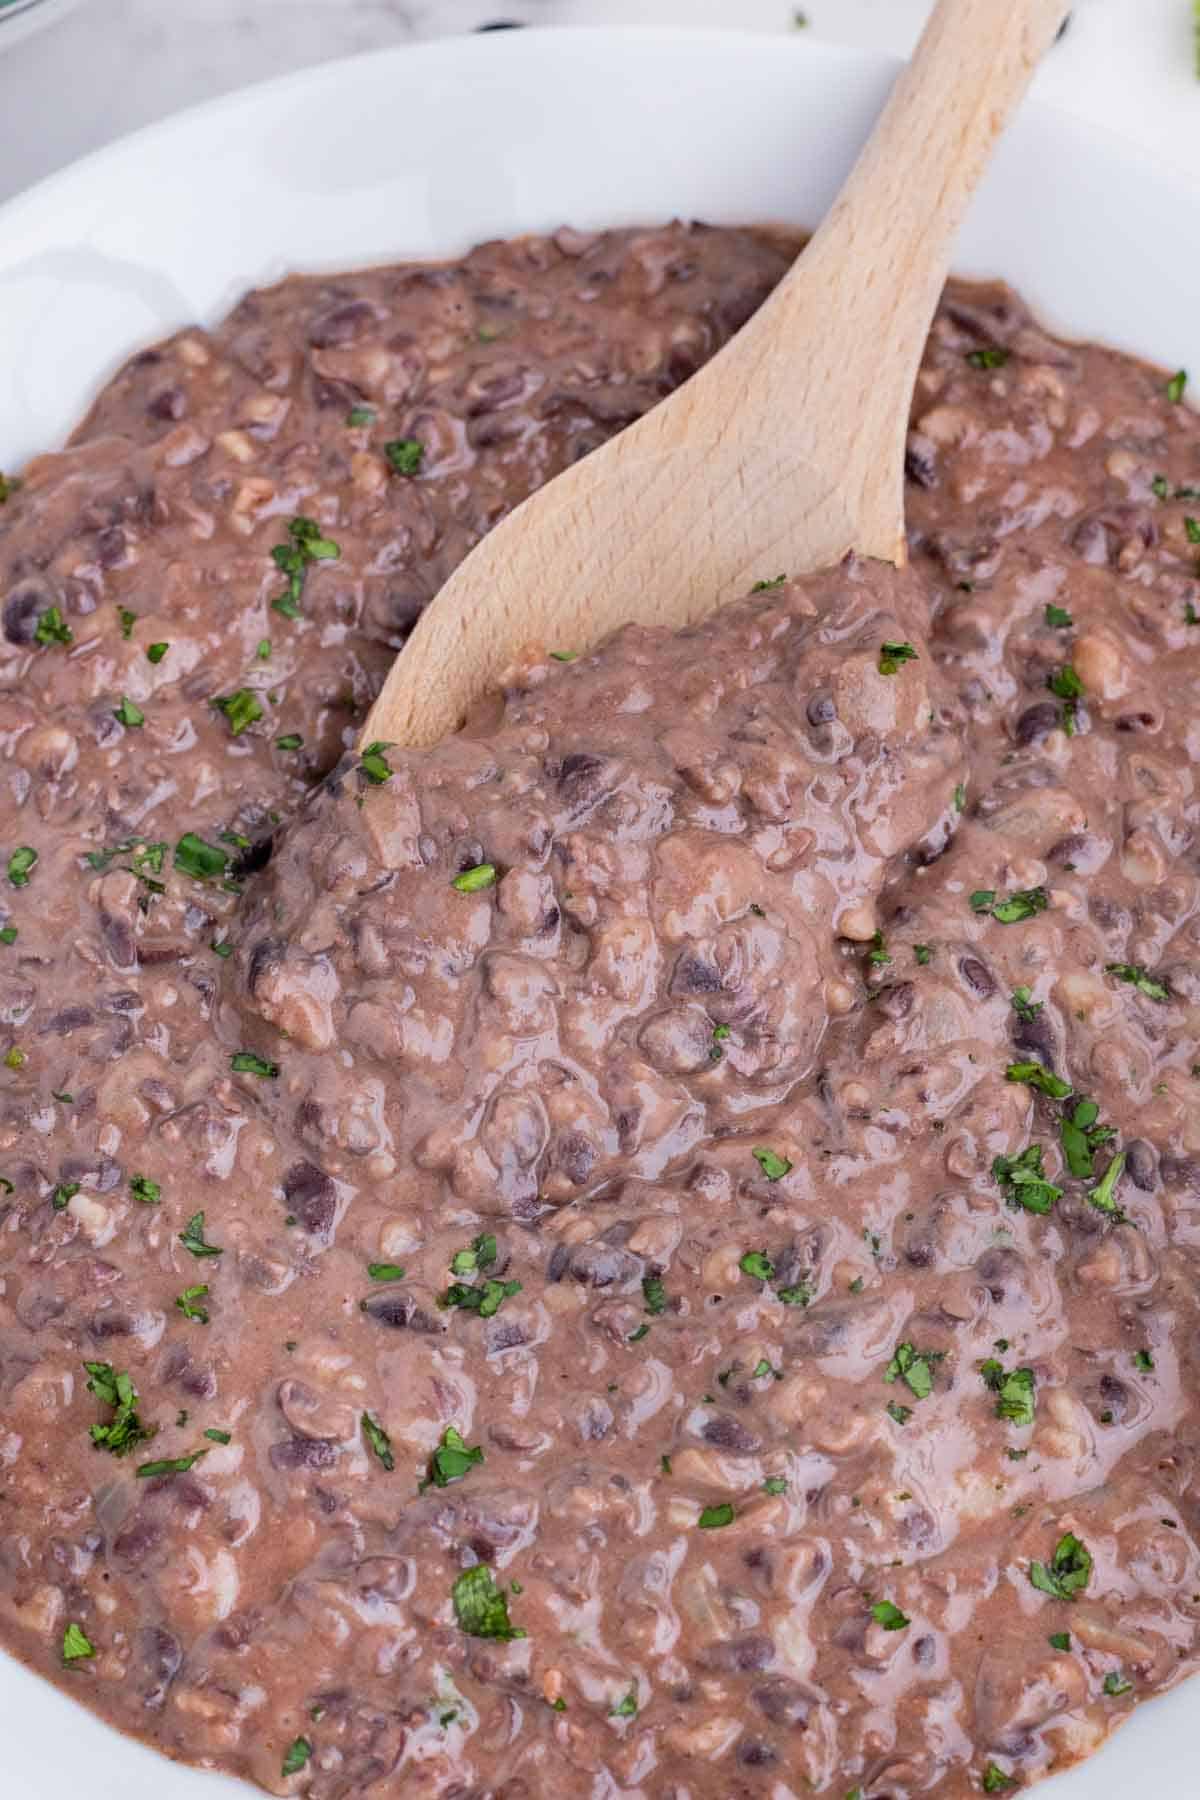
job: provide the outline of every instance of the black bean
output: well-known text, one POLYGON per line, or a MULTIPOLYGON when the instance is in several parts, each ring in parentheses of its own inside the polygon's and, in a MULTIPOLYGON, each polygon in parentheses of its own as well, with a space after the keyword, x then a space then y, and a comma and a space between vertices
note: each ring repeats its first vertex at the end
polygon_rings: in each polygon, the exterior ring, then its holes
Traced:
POLYGON ((897 1022, 911 1014, 915 998, 915 984, 911 981, 903 981, 884 988, 875 995, 874 1002, 879 1011, 892 1021, 897 1022))
POLYGON ((1040 702, 1027 708, 1018 718, 1013 729, 1016 744, 1027 747, 1040 742, 1060 725, 1060 708, 1055 702, 1040 702))
POLYGON ((290 1167, 283 1179, 283 1192, 289 1208, 306 1231, 327 1238, 332 1231, 337 1211, 337 1187, 331 1176, 309 1161, 303 1160, 290 1167))
POLYGON ((628 1251, 598 1243, 576 1245, 570 1252, 569 1270, 574 1279, 593 1288, 627 1284, 642 1278, 645 1265, 641 1258, 628 1251))
POLYGON ((1158 1157, 1154 1147, 1146 1140, 1138 1138, 1129 1141, 1125 1146, 1126 1158, 1126 1171, 1136 1187, 1143 1192, 1153 1192, 1158 1184, 1158 1157))
POLYGON ((315 316, 308 327, 308 342, 315 348, 321 349, 342 347, 356 340, 368 326, 376 323, 378 315, 373 303, 360 299, 350 299, 338 303, 315 316))
POLYGON ((671 977, 670 990, 673 994, 691 995, 716 993, 722 989, 723 983, 720 971, 711 963, 693 951, 686 951, 677 961, 671 977))
POLYGON ((778 1761, 778 1754, 768 1742, 756 1739, 739 1739, 737 1751, 737 1762, 744 1767, 767 1767, 778 1761))
POLYGON ((558 786, 571 817, 576 820, 596 805, 616 786, 620 772, 619 764, 613 759, 589 753, 578 752, 569 754, 562 760, 558 773, 558 786))
POLYGON ((927 491, 938 487, 937 461, 937 448, 934 442, 923 434, 914 431, 908 434, 905 455, 905 473, 914 484, 927 491))
POLYGON ((964 956, 959 960, 958 967, 959 973, 965 983, 979 999, 988 999, 996 993, 996 983, 985 964, 976 956, 964 956))
POLYGON ((2 618, 5 637, 11 644, 26 645, 34 641, 39 616, 56 603, 56 597, 44 584, 28 581, 13 588, 5 599, 2 618))
POLYGON ((813 1696, 798 1683, 784 1676, 776 1676, 751 1690, 751 1700, 773 1723, 804 1729, 813 1707, 813 1696))
POLYGON ((554 1155, 555 1166, 562 1171, 573 1185, 581 1188, 588 1181, 597 1158, 598 1153, 596 1145, 581 1132, 570 1131, 563 1134, 556 1144, 554 1155))
POLYGON ((251 997, 256 993, 259 982, 266 973, 284 959, 286 952, 286 944, 280 940, 269 938, 261 938, 253 945, 249 952, 246 965, 246 986, 251 997))
POLYGON ((338 1451, 335 1443, 326 1439, 293 1438, 271 1446, 269 1454, 272 1465, 278 1469, 288 1471, 302 1468, 323 1469, 331 1467, 337 1459, 338 1451))
POLYGON ((161 1708, 168 1690, 183 1663, 183 1651, 179 1640, 159 1625, 139 1629, 135 1637, 135 1652, 141 1675, 138 1683, 143 1705, 151 1709, 161 1708))
POLYGON ((737 1454, 755 1454, 762 1448, 762 1440, 739 1421, 728 1415, 721 1414, 709 1418, 704 1424, 701 1435, 706 1442, 719 1448, 737 1454))
POLYGON ((546 1272, 547 1282, 554 1283, 561 1281, 570 1264, 570 1250, 567 1245, 560 1243, 555 1245, 548 1260, 546 1272))

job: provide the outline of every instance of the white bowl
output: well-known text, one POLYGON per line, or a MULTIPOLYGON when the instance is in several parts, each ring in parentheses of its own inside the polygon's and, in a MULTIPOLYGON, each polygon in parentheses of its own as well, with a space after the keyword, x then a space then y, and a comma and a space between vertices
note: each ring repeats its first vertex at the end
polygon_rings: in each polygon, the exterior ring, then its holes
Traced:
POLYGON ((42 27, 50 24, 75 8, 80 0, 0 0, 0 51, 8 49, 42 27))
MULTIPOLYGON (((190 320, 215 320, 245 288, 295 269, 310 270, 461 251, 480 238, 573 222, 581 227, 694 215, 721 222, 818 221, 877 111, 896 67, 889 59, 802 40, 645 30, 515 33, 442 41, 319 67, 194 110, 94 155, 0 210, 0 467, 9 470, 67 434, 98 385, 129 351, 190 320)), ((1052 325, 1200 372, 1200 253, 1189 234, 1196 184, 1068 115, 1030 107, 1001 150, 972 214, 956 263, 965 274, 1006 276, 1052 325)), ((173 1765, 110 1730, 12 1661, 0 1655, 0 1719, 4 1719, 3 1800, 54 1800, 73 1791, 95 1800, 229 1800, 248 1789, 173 1765)), ((1155 1800, 1195 1800, 1200 1691, 1187 1688, 1143 1708, 1101 1757, 1045 1786, 1046 1800, 1110 1800, 1150 1781, 1155 1800)))

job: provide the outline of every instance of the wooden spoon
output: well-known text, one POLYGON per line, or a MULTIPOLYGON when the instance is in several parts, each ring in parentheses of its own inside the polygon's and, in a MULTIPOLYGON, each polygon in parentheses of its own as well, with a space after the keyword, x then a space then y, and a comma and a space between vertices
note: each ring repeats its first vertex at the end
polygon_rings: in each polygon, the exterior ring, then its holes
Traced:
POLYGON ((734 339, 676 393, 515 509, 468 556, 421 616, 365 723, 364 740, 426 747, 453 731, 525 646, 584 651, 630 620, 679 628, 746 592, 755 579, 828 567, 852 549, 898 564, 904 562, 903 458, 911 394, 956 233, 992 150, 1064 17, 1067 0, 938 0, 923 35, 831 211, 787 276, 734 339))

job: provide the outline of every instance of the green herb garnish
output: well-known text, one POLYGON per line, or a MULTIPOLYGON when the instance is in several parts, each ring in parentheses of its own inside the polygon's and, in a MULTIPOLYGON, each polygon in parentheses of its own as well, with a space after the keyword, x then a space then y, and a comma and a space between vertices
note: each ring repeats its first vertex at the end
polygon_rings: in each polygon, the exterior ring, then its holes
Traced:
POLYGON ((466 894, 478 892, 495 885, 498 877, 495 865, 491 863, 482 863, 462 872, 452 880, 451 885, 458 892, 466 894))
POLYGON ((993 1160, 992 1174, 1004 1193, 1007 1204, 1041 1215, 1048 1214, 1062 1195, 1062 1189, 1048 1181, 1043 1170, 1043 1146, 1034 1142, 1014 1158, 998 1156, 993 1160))
POLYGON ((391 1472, 396 1468, 389 1435, 371 1416, 369 1412, 364 1411, 361 1416, 361 1424, 364 1435, 371 1449, 386 1471, 391 1472))
POLYGON ((793 1166, 790 1160, 777 1154, 772 1148, 759 1146, 753 1149, 752 1154, 759 1165, 763 1175, 768 1181, 773 1182, 780 1180, 790 1172, 793 1166))
POLYGON ((1056 1599, 1065 1601, 1072 1599, 1088 1585, 1093 1567, 1092 1555, 1078 1537, 1068 1532, 1060 1538, 1049 1566, 1035 1559, 1030 1565, 1029 1580, 1035 1588, 1056 1599))
POLYGON ((708 1530, 724 1528, 733 1522, 735 1517, 734 1507, 728 1502, 705 1507, 699 1512, 698 1525, 700 1529, 708 1530))
POLYGON ((236 737, 251 725, 264 717, 264 710, 256 694, 251 689, 241 688, 226 696, 213 698, 212 705, 224 715, 229 723, 232 735, 236 737))
POLYGON ((1169 1001, 1171 997, 1169 989, 1165 983, 1150 974, 1142 965, 1118 962, 1106 965, 1106 972, 1115 976, 1121 981, 1133 985, 1137 991, 1157 1002, 1164 1003, 1169 1001))
POLYGON ((751 1277, 763 1281, 768 1281, 774 1275, 774 1265, 764 1251, 749 1251, 741 1257, 739 1265, 742 1272, 751 1277))
POLYGON ((94 1647, 78 1623, 70 1622, 65 1629, 62 1642, 61 1653, 64 1664, 95 1656, 94 1647))
POLYGON ((89 1376, 87 1388, 102 1404, 113 1408, 113 1417, 105 1424, 94 1424, 89 1428, 92 1443, 118 1457, 126 1455, 140 1442, 150 1440, 155 1434, 156 1428, 143 1426, 138 1415, 138 1397, 128 1373, 116 1371, 112 1364, 86 1361, 83 1365, 89 1376))
POLYGON ((447 1427, 440 1443, 431 1455, 427 1480, 422 1486, 432 1485, 442 1488, 464 1478, 472 1468, 484 1463, 484 1452, 480 1446, 469 1446, 455 1428, 447 1427))
POLYGON ((878 668, 881 675, 892 676, 907 662, 918 659, 918 654, 912 644, 907 642, 885 642, 881 644, 878 668))
POLYGON ((384 454, 393 472, 401 476, 413 477, 420 473, 425 451, 424 445, 418 440, 410 438, 387 441, 383 447, 384 454))
POLYGON ((198 1303, 208 1296, 210 1288, 206 1285, 197 1285, 186 1288, 176 1299, 175 1305, 183 1314, 185 1318, 207 1325, 210 1321, 210 1316, 206 1308, 198 1303))
POLYGON ((20 888, 28 885, 30 873, 39 860, 37 850, 28 846, 22 846, 14 850, 9 859, 7 869, 8 880, 13 887, 20 888))
POLYGON ((882 1378, 889 1384, 901 1379, 916 1399, 921 1400, 930 1396, 933 1389, 933 1374, 931 1365, 941 1360, 944 1353, 920 1352, 909 1342, 900 1342, 882 1378))
POLYGON ((223 1255, 223 1248, 208 1243, 205 1238, 205 1211, 197 1211, 189 1220, 184 1230, 178 1234, 179 1240, 190 1253, 198 1259, 223 1255))
POLYGON ((306 1737, 298 1736, 290 1745, 284 1755, 281 1765, 281 1775, 286 1778, 300 1771, 308 1764, 312 1754, 312 1744, 306 1737))
POLYGON ((264 1079, 273 1079, 279 1076, 279 1065, 273 1061, 259 1057, 255 1052, 239 1051, 231 1056, 230 1062, 231 1070, 236 1073, 248 1073, 264 1079))
POLYGON ((525 1631, 512 1625, 509 1618, 507 1597, 497 1585, 490 1569, 483 1563, 463 1571, 454 1582, 451 1597, 458 1625, 465 1634, 481 1638, 510 1641, 526 1637, 525 1631))
POLYGON ((970 366, 979 370, 992 370, 1004 367, 1010 357, 1010 351, 997 345, 971 351, 966 354, 966 359, 970 366))
POLYGON ((226 852, 190 832, 182 836, 175 847, 174 856, 174 866, 185 874, 202 881, 225 875, 230 859, 226 852))
POLYGON ((34 634, 34 641, 40 645, 47 646, 54 644, 70 645, 73 641, 73 632, 62 616, 61 610, 55 604, 39 615, 34 634))
POLYGON ((141 728, 145 722, 145 715, 143 711, 127 698, 123 696, 119 705, 114 709, 114 715, 121 724, 128 728, 141 728))

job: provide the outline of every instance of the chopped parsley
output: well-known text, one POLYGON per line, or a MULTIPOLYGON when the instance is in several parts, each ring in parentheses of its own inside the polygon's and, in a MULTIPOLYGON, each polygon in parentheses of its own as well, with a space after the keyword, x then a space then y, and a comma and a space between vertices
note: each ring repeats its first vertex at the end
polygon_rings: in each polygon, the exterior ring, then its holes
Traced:
POLYGON ((507 1641, 523 1638, 527 1635, 525 1631, 512 1625, 509 1618, 507 1597, 497 1585, 490 1569, 483 1563, 463 1571, 454 1582, 451 1596, 457 1622, 462 1632, 475 1637, 507 1641))
POLYGON ((1104 1175, 1096 1187, 1089 1191, 1088 1198, 1091 1205, 1102 1212, 1119 1219, 1124 1216, 1114 1197, 1116 1185, 1123 1171, 1126 1159, 1126 1153, 1122 1151, 1113 1157, 1104 1175))
POLYGON ((1045 887, 1039 886, 1028 890, 1018 890, 1002 901, 997 901, 996 890, 976 890, 970 897, 971 909, 976 913, 989 914, 1000 923, 1022 922, 1044 911, 1050 902, 1045 887))
POLYGON ((774 1274, 774 1265, 765 1252, 757 1251, 745 1252, 740 1260, 739 1267, 743 1273, 757 1280, 768 1281, 774 1274))
POLYGON ((756 581, 751 588, 751 593, 756 593, 774 590, 785 584, 788 578, 784 573, 775 577, 756 581))
POLYGON ((1038 1061, 1024 1061, 1008 1064, 1005 1073, 1007 1081, 1025 1085, 1050 1098, 1059 1099, 1069 1096, 1072 1092, 1071 1084, 1054 1074, 1038 1061))
POLYGON ((188 832, 181 837, 174 849, 174 866, 183 873, 200 880, 206 880, 225 875, 230 859, 227 853, 218 847, 207 842, 192 832, 188 832))
POLYGON ((34 641, 43 646, 54 644, 70 645, 73 641, 73 632, 63 617, 59 607, 54 605, 39 615, 34 634, 34 641))
POLYGON ((294 751, 302 748, 304 740, 300 734, 290 733, 275 739, 275 748, 284 751, 294 751))
POLYGON ((418 439, 409 438, 387 441, 383 446, 384 454, 393 472, 401 476, 414 477, 420 473, 426 448, 418 439))
POLYGON ((630 1690, 617 1704, 610 1708, 610 1717, 631 1718, 636 1716, 638 1712, 638 1707, 636 1690, 630 1690))
POLYGON ((892 959, 886 948, 886 943, 881 930, 877 930, 872 937, 868 956, 868 960, 872 965, 881 967, 890 964, 892 959))
POLYGON ((998 346, 989 346, 968 352, 965 359, 972 368, 985 371, 997 369, 1005 366, 1010 358, 1011 351, 998 346))
POLYGON ((1052 604, 1046 604, 1044 614, 1045 624, 1050 627, 1061 629, 1071 629, 1074 624, 1073 616, 1062 608, 1052 604))
POLYGON ((392 778, 394 772, 386 760, 385 752, 395 746, 387 742, 375 741, 364 749, 360 758, 360 771, 371 785, 383 785, 392 778))
POLYGON ((1134 1355, 1133 1359, 1135 1367, 1142 1373, 1151 1372, 1155 1369, 1155 1361, 1151 1351, 1144 1349, 1139 1349, 1134 1355))
POLYGON ((152 1478, 164 1475, 186 1473, 202 1458, 208 1454, 207 1449, 203 1448, 194 1452, 175 1458, 149 1462, 138 1466, 135 1472, 138 1478, 152 1478))
POLYGON ((1151 999, 1161 1003, 1169 1001, 1171 997, 1168 985, 1150 974, 1142 965, 1118 962, 1106 965, 1106 972, 1115 976, 1121 981, 1133 985, 1137 991, 1151 999))
POLYGON ((579 652, 575 651, 550 651, 549 654, 552 660, 562 663, 568 663, 578 659, 579 652))
POLYGON ((787 1491, 788 1483, 786 1478, 778 1476, 764 1478, 763 1489, 767 1494, 774 1496, 782 1495, 787 1491))
POLYGON ((121 724, 128 728, 141 728, 145 722, 145 713, 124 695, 118 706, 113 709, 114 715, 121 724))
POLYGON ((1071 1533, 1066 1533, 1059 1540, 1049 1565, 1037 1560, 1030 1562, 1029 1579, 1034 1588, 1058 1600, 1071 1600, 1088 1585, 1093 1567, 1093 1557, 1080 1539, 1071 1533))
POLYGON ((260 1057, 255 1053, 247 1051, 239 1051, 231 1056, 230 1067, 234 1073, 248 1073, 264 1079, 273 1079, 279 1076, 279 1067, 277 1063, 260 1057))
POLYGON ((753 1149, 752 1153, 766 1179, 771 1182, 779 1181, 790 1172, 793 1166, 790 1160, 777 1154, 772 1148, 759 1146, 753 1149))
POLYGON ((1099 1109, 1095 1101, 1082 1097, 1073 1108, 1065 1108, 1060 1122, 1060 1141, 1070 1173, 1078 1179, 1091 1179, 1094 1173, 1094 1157, 1097 1150, 1115 1136, 1115 1128, 1098 1124, 1099 1109))
POLYGON ((481 1234, 472 1241, 470 1247, 456 1252, 450 1261, 451 1272, 459 1276, 471 1274, 488 1267, 497 1260, 497 1241, 493 1234, 481 1234))
POLYGON ((380 1282, 393 1282, 402 1280, 406 1272, 405 1267, 389 1262, 373 1262, 368 1265, 368 1274, 372 1280, 380 1282))
POLYGON ((340 548, 335 542, 322 536, 320 528, 312 519, 300 516, 290 520, 286 528, 288 542, 274 547, 271 552, 272 560, 289 581, 286 591, 272 602, 272 608, 288 618, 297 618, 308 567, 313 563, 326 560, 335 560, 340 557, 340 548))
POLYGON ((793 1285, 776 1289, 776 1299, 784 1305, 806 1307, 810 1304, 812 1297, 812 1290, 808 1283, 802 1281, 793 1285))
POLYGON ((358 428, 373 425, 376 415, 372 408, 358 406, 351 409, 347 415, 346 423, 349 428, 358 428))
POLYGON ((17 926, 11 925, 7 925, 0 929, 0 943, 11 944, 16 941, 19 934, 17 926))
POLYGON ((647 1336, 650 1330, 650 1325, 643 1321, 635 1330, 627 1335, 626 1342, 632 1344, 639 1342, 647 1336))
POLYGON ((998 1767, 995 1763, 989 1762, 982 1776, 982 1788, 985 1793, 992 1794, 1001 1792, 1005 1789, 1017 1785, 1015 1777, 1008 1775, 998 1767))
POLYGON ((1187 541, 1192 544, 1200 544, 1200 521, 1190 516, 1185 516, 1184 524, 1187 541))
POLYGON ((468 1285, 461 1283, 452 1283, 438 1299, 438 1305, 443 1308, 456 1308, 476 1312, 482 1317, 491 1317, 499 1310, 505 1300, 522 1291, 522 1283, 518 1281, 504 1281, 488 1278, 478 1285, 468 1285))
POLYGON ((238 736, 252 724, 264 718, 264 709, 256 694, 248 688, 241 688, 226 696, 213 698, 212 705, 227 718, 233 737, 238 736))
POLYGON ((209 1287, 205 1285, 196 1285, 187 1288, 176 1298, 175 1305, 183 1314, 185 1318, 207 1325, 210 1321, 210 1316, 206 1308, 199 1303, 209 1295, 209 1287))
POLYGON ((1074 735, 1076 727, 1077 706, 1085 691, 1081 680, 1073 666, 1067 664, 1054 671, 1048 676, 1046 685, 1053 694, 1064 702, 1061 715, 1061 725, 1068 736, 1074 735))
POLYGON ((65 1182, 57 1184, 52 1192, 51 1199, 52 1208, 57 1211, 65 1210, 72 1198, 81 1191, 81 1183, 77 1182, 65 1182))
POLYGON ((118 1457, 126 1455, 140 1442, 147 1441, 155 1435, 156 1428, 143 1426, 138 1415, 138 1397, 128 1373, 116 1371, 112 1364, 86 1361, 83 1365, 89 1376, 86 1388, 104 1405, 113 1409, 113 1417, 105 1424, 94 1424, 89 1428, 92 1444, 118 1457))
POLYGON ((1132 1691, 1134 1684, 1119 1670, 1109 1672, 1104 1676, 1103 1689, 1105 1695, 1112 1697, 1119 1697, 1132 1691))
POLYGON ((8 880, 13 887, 20 888, 28 884, 30 873, 38 861, 38 851, 30 846, 22 846, 13 851, 9 859, 7 869, 8 880))
POLYGON ((70 1621, 64 1631, 61 1653, 64 1663, 90 1658, 95 1655, 94 1647, 78 1623, 70 1621))
POLYGON ((146 654, 148 660, 154 665, 160 664, 165 657, 169 649, 169 643, 165 641, 159 641, 151 644, 147 647, 146 654))
POLYGON ((734 1521, 735 1513, 733 1505, 727 1502, 705 1507, 700 1511, 697 1523, 701 1530, 723 1529, 734 1521))
POLYGON ((306 1737, 298 1736, 287 1749, 281 1762, 281 1776, 287 1777, 300 1771, 308 1764, 312 1754, 312 1744, 306 1737))
POLYGON ((1043 1146, 1039 1143, 1031 1143, 1015 1159, 997 1155, 992 1164, 992 1175, 1000 1186, 1009 1205, 1042 1215, 1048 1214, 1062 1195, 1062 1189, 1045 1178, 1043 1167, 1043 1146))
POLYGON ((1033 1001, 1029 986, 1019 986, 1012 991, 1011 1004, 1019 1019, 1025 1022, 1030 1022, 1042 1011, 1044 1003, 1040 1001, 1033 1001))
POLYGON ((197 1211, 189 1220, 184 1230, 178 1234, 179 1240, 190 1253, 198 1259, 223 1255, 223 1248, 208 1243, 205 1238, 205 1211, 197 1211))
POLYGON ((430 1457, 427 1480, 421 1486, 433 1485, 441 1489, 464 1478, 472 1468, 484 1463, 484 1452, 480 1446, 469 1446, 455 1428, 447 1427, 439 1444, 430 1457))
POLYGON ((932 947, 925 944, 914 944, 914 958, 919 966, 925 966, 931 961, 933 953, 932 947))
POLYGON ((232 1433, 216 1428, 206 1428, 203 1433, 204 1437, 221 1445, 228 1445, 232 1440, 232 1433))
POLYGON ((996 1416, 1019 1426, 1032 1426, 1035 1418, 1035 1374, 1030 1368, 1018 1368, 1006 1374, 999 1360, 989 1359, 981 1365, 980 1374, 987 1388, 996 1394, 996 1416))
POLYGON ((901 1379, 917 1400, 929 1397, 933 1389, 933 1374, 931 1365, 941 1360, 944 1353, 918 1351, 910 1342, 905 1341, 898 1344, 882 1379, 889 1384, 901 1379))
POLYGON ((494 885, 498 879, 496 866, 491 863, 482 863, 464 871, 452 879, 451 886, 459 892, 466 894, 478 892, 494 885))
POLYGON ((897 1402, 888 1402, 886 1410, 896 1423, 902 1426, 906 1425, 911 1418, 913 1409, 897 1402))
POLYGON ((662 1278, 658 1276, 648 1276, 643 1278, 641 1286, 644 1299, 645 1310, 649 1315, 658 1316, 665 1312, 668 1304, 668 1299, 662 1278))
POLYGON ((906 642, 888 642, 881 643, 878 667, 880 675, 893 676, 907 662, 919 659, 913 644, 906 642))
POLYGON ((369 1412, 364 1411, 361 1416, 361 1424, 364 1435, 370 1447, 385 1470, 391 1472, 396 1466, 389 1435, 371 1416, 369 1412))
POLYGON ((1068 1652, 1071 1647, 1070 1633, 1064 1631, 1049 1634, 1048 1641, 1051 1647, 1062 1652, 1068 1652))
POLYGON ((870 1608, 872 1619, 884 1629, 888 1631, 894 1631, 906 1628, 912 1622, 903 1612, 890 1601, 885 1600, 874 1603, 870 1608))
POLYGON ((1183 399, 1187 384, 1188 378, 1186 370, 1180 369, 1173 374, 1166 385, 1165 392, 1169 401, 1174 404, 1180 403, 1183 399))

